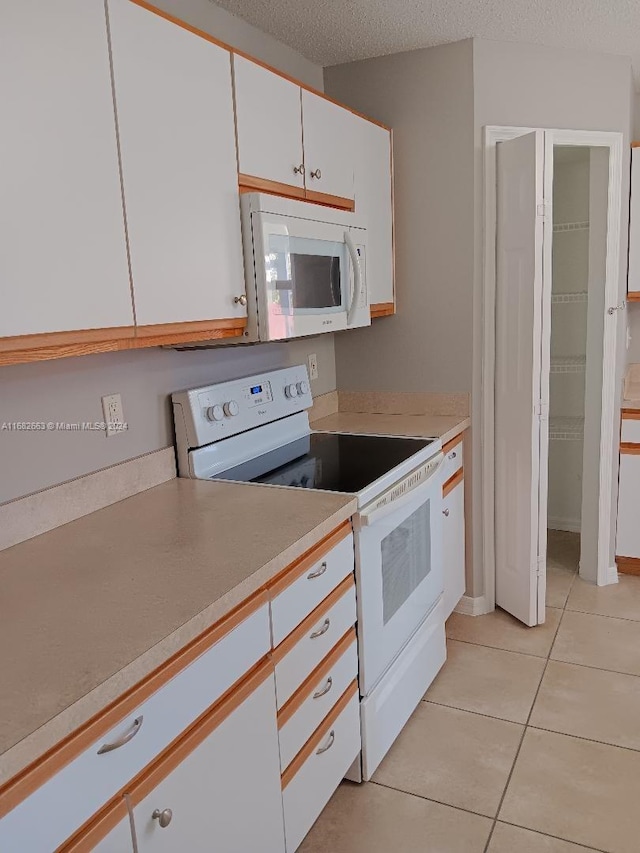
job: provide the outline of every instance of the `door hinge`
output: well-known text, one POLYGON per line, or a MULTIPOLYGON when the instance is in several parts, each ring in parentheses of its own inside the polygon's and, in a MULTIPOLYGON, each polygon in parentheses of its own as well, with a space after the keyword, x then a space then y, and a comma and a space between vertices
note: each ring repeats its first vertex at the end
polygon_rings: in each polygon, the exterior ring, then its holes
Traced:
POLYGON ((548 420, 549 414, 549 404, 543 401, 538 401, 534 408, 534 414, 542 420, 548 420))
POLYGON ((548 203, 542 202, 537 205, 537 216, 546 219, 550 212, 548 203))

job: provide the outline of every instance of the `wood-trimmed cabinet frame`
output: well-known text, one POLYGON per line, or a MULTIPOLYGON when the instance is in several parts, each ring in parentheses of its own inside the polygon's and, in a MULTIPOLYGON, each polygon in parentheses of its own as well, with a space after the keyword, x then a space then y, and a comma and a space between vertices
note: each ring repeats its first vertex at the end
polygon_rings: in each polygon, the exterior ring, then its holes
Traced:
MULTIPOLYGON (((0 337, 0 366, 100 353, 112 352, 158 346, 192 343, 210 340, 237 340, 244 335, 247 325, 246 317, 237 317, 162 324, 158 326, 130 326, 60 331, 4 337, 0 337)), ((322 92, 230 45, 143 0, 129 1, 204 39, 228 51, 260 65, 271 72, 332 103, 389 131, 387 126, 343 104, 322 92)), ((354 200, 266 180, 248 175, 238 174, 239 192, 258 191, 309 201, 340 209, 354 211, 354 200)), ((371 318, 387 316, 395 313, 395 302, 371 304, 371 318)))
MULTIPOLYGON (((616 555, 615 560, 619 573, 640 576, 640 557, 634 557, 622 555, 616 555)), ((620 447, 621 458, 623 455, 640 456, 640 444, 632 442, 621 442, 620 447)), ((640 421, 640 410, 628 408, 622 408, 622 420, 627 420, 640 421)), ((636 144, 640 147, 640 143, 636 144)))

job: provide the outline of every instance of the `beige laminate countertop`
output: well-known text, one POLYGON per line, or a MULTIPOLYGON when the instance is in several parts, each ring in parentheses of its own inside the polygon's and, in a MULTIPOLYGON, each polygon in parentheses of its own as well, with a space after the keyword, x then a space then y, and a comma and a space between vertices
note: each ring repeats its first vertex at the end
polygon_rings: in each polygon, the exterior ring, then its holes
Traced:
POLYGON ((440 438, 443 445, 457 436, 471 425, 471 418, 458 416, 425 414, 420 415, 347 412, 342 411, 314 421, 311 428, 322 431, 338 431, 352 433, 415 437, 433 437, 440 438))
POLYGON ((234 608, 356 511, 356 500, 348 495, 255 485, 175 479, 0 552, 0 783, 5 782, 234 608))
POLYGON ((622 409, 634 411, 640 411, 640 401, 636 400, 630 401, 632 400, 624 400, 622 404, 622 409))

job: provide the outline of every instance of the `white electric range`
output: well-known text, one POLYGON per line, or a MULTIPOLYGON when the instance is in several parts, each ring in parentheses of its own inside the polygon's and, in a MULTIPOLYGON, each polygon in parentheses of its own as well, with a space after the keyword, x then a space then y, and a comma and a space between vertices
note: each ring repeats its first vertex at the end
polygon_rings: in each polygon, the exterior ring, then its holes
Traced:
POLYGON ((369 780, 446 659, 443 607, 442 506, 442 455, 441 440, 312 431, 306 411, 313 402, 305 366, 296 366, 172 394, 179 474, 184 477, 227 480, 349 493, 357 496, 358 512, 354 519, 362 741, 362 778, 369 780))

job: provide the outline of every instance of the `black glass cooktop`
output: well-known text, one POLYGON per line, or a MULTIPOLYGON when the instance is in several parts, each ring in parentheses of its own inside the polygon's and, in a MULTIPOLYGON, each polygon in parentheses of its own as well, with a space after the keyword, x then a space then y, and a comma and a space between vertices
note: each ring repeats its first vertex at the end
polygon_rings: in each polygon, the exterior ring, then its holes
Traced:
POLYGON ((424 439, 324 433, 312 433, 304 437, 218 475, 219 479, 293 486, 351 493, 359 492, 422 449, 433 443, 433 439, 424 439))

